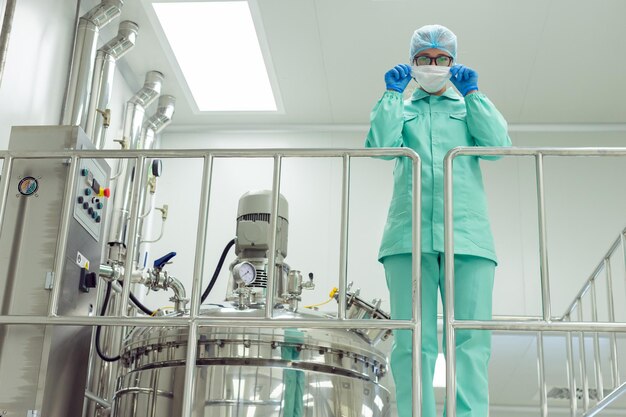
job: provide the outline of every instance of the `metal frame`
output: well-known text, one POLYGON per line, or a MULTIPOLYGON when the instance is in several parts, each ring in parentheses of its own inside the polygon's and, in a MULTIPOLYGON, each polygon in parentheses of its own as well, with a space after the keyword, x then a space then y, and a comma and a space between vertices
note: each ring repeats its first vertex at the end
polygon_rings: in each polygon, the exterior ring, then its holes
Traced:
MULTIPOLYGON (((52 290, 48 316, 32 316, 0 315, 0 325, 26 325, 31 324, 54 325, 101 326, 166 326, 189 327, 189 341, 197 340, 199 327, 238 327, 283 328, 289 327, 347 329, 352 328, 375 329, 407 329, 413 332, 413 417, 421 417, 421 292, 420 288, 421 252, 421 165, 419 157, 413 150, 406 148, 381 148, 377 149, 298 149, 204 150, 114 151, 12 152, 0 152, 0 159, 4 160, 2 180, 0 187, 2 199, 0 203, 0 231, 2 226, 14 159, 70 159, 70 183, 65 192, 54 272, 56 278, 52 290), (266 313, 264 317, 241 319, 218 319, 199 316, 201 286, 205 260, 204 256, 207 233, 213 162, 214 158, 274 158, 272 201, 273 213, 278 213, 282 159, 293 157, 315 158, 320 157, 343 158, 339 286, 340 287, 338 320, 311 319, 305 320, 272 318, 274 301, 273 280, 268 280, 266 313), (101 317, 66 317, 58 315, 58 310, 64 258, 68 237, 67 231, 71 212, 71 193, 76 182, 80 159, 135 159, 136 166, 142 166, 145 160, 151 158, 194 158, 203 159, 202 184, 190 311, 189 317, 170 318, 164 317, 128 317, 127 310, 131 285, 123 285, 122 297, 115 316, 101 317), (367 157, 410 157, 413 170, 413 192, 414 200, 412 218, 414 227, 412 256, 413 260, 412 283, 413 311, 412 320, 390 320, 346 319, 346 296, 350 179, 350 158, 367 157)), ((193 382, 195 375, 195 359, 197 351, 197 343, 189 343, 187 354, 184 394, 182 404, 182 416, 191 417, 193 400, 193 382)), ((130 236, 138 226, 140 177, 135 183, 131 204, 130 236)), ((277 229, 277 216, 271 216, 271 230, 269 276, 273 277, 277 229)), ((132 238, 128 244, 127 259, 134 259, 137 248, 132 238)), ((124 277, 125 281, 130 282, 132 270, 128 268, 124 277)), ((136 174, 141 177, 142 169, 136 174)))
MULTIPOLYGON (((602 268, 607 268, 608 283, 612 286, 608 264, 608 257, 616 250, 618 242, 625 243, 624 231, 588 281, 564 315, 560 317, 553 317, 551 312, 546 223, 545 218, 543 163, 543 156, 570 157, 581 157, 626 156, 626 148, 527 148, 469 147, 458 147, 449 151, 444 160, 444 229, 445 273, 446 343, 446 411, 448 417, 456 417, 456 390, 455 333, 456 329, 524 331, 538 332, 538 362, 541 388, 540 407, 541 417, 547 416, 547 407, 545 391, 545 380, 543 376, 543 359, 542 332, 548 331, 559 332, 567 332, 570 338, 572 332, 580 332, 580 346, 582 352, 580 366, 584 392, 584 416, 592 417, 626 391, 626 383, 616 388, 613 392, 589 410, 588 386, 584 350, 584 332, 595 332, 595 365, 598 390, 602 389, 602 377, 599 367, 600 360, 597 339, 597 332, 608 332, 613 334, 612 343, 612 352, 616 352, 614 333, 626 333, 626 323, 621 323, 611 322, 597 322, 597 310, 594 286, 596 278, 602 268), (541 285, 543 317, 534 320, 496 319, 485 321, 456 320, 454 315, 454 255, 453 204, 453 160, 459 156, 535 156, 536 165, 541 285), (593 322, 583 322, 582 305, 582 297, 590 287, 593 293, 592 300, 593 322), (578 311, 577 322, 571 321, 571 314, 575 307, 578 311)), ((570 389, 575 389, 575 379, 573 375, 573 367, 569 367, 570 389)), ((612 373, 617 373, 617 360, 616 353, 611 353, 615 359, 612 363, 612 373)), ((576 401, 571 401, 570 405, 572 416, 576 415, 576 401)), ((626 261, 626 246, 622 247, 626 261)), ((608 305, 613 309, 612 298, 608 305)), ((568 352, 571 350, 568 337, 568 352)), ((614 379, 619 383, 619 374, 614 379)))

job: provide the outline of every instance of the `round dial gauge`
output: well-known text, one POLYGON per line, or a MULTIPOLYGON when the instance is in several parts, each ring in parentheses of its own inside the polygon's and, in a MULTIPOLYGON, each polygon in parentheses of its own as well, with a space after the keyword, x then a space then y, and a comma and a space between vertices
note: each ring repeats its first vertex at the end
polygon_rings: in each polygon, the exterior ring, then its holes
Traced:
POLYGON ((160 177, 162 174, 162 160, 158 159, 156 159, 152 161, 152 165, 151 168, 153 176, 158 177, 160 177))
POLYGON ((233 267, 233 276, 238 283, 242 283, 248 285, 255 281, 256 277, 256 268, 252 263, 248 262, 241 262, 233 267))

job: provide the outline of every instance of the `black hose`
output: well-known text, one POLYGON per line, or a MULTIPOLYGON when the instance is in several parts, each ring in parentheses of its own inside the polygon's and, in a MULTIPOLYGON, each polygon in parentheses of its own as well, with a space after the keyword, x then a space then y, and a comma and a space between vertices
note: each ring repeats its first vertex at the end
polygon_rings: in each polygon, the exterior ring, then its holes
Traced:
MULTIPOLYGON (((113 357, 109 357, 105 355, 102 351, 100 347, 100 340, 101 326, 97 326, 96 330, 95 341, 96 350, 99 356, 103 361, 108 362, 113 362, 117 361, 121 358, 120 355, 113 357)), ((101 317, 105 315, 109 300, 112 286, 112 282, 109 281, 107 284, 107 288, 104 297, 102 309, 100 313, 101 317)), ((151 316, 154 315, 154 312, 141 303, 134 295, 131 291, 130 298, 135 305, 146 314, 151 316)))
POLYGON ((201 303, 205 301, 208 296, 213 288, 215 284, 224 262, 229 250, 235 243, 235 239, 231 239, 226 246, 223 251, 216 267, 216 269, 207 287, 203 293, 201 297, 201 303))
MULTIPOLYGON (((100 345, 100 338, 101 326, 97 326, 96 330, 95 339, 95 345, 98 356, 105 362, 113 362, 117 361, 121 358, 120 354, 114 357, 109 357, 104 354, 101 350, 100 345)), ((103 316, 105 315, 108 304, 112 286, 111 281, 107 282, 107 287, 100 315, 103 316)))
POLYGON ((150 316, 153 316, 156 312, 151 310, 140 302, 134 295, 131 291, 129 295, 131 300, 141 311, 150 316))

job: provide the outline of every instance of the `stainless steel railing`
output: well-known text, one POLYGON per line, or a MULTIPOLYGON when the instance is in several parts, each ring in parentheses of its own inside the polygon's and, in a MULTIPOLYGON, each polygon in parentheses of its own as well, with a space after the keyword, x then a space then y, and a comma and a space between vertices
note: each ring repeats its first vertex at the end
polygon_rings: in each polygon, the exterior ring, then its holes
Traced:
MULTIPOLYGON (((604 398, 605 390, 602 369, 602 362, 599 336, 598 332, 593 334, 594 366, 597 404, 590 410, 589 403, 589 383, 587 373, 585 339, 585 332, 578 333, 579 347, 577 362, 582 384, 582 391, 583 411, 585 416, 591 416, 595 415, 626 391, 626 383, 621 383, 617 341, 615 333, 609 333, 609 359, 613 391, 604 398)), ((619 248, 621 253, 622 262, 626 265, 626 228, 621 232, 580 290, 566 310, 561 319, 570 322, 575 313, 578 321, 584 321, 583 300, 588 297, 591 308, 591 321, 598 321, 598 306, 597 287, 603 276, 606 282, 608 322, 615 322, 615 295, 613 289, 613 275, 611 265, 612 258, 617 255, 619 248)), ((568 334, 567 342, 568 374, 570 392, 576 392, 576 386, 572 335, 568 334)), ((574 414, 577 409, 576 395, 570 395, 570 407, 574 414)))
MULTIPOLYGON (((583 322, 582 307, 582 297, 590 288, 592 301, 595 299, 595 284, 597 273, 593 274, 563 317, 552 317, 551 308, 545 206, 544 176, 543 171, 543 156, 582 157, 626 156, 626 148, 513 148, 461 147, 450 150, 444 160, 444 223, 445 269, 446 353, 446 411, 448 417, 456 417, 456 377, 455 354, 455 330, 468 329, 502 331, 522 331, 537 332, 539 368, 540 398, 540 416, 546 417, 548 412, 545 378, 543 366, 543 332, 566 332, 568 356, 568 363, 572 363, 572 333, 579 332, 581 345, 580 365, 584 375, 586 368, 584 349, 584 332, 594 332, 595 358, 598 390, 602 390, 599 349, 597 341, 598 332, 605 332, 612 335, 612 346, 616 346, 613 342, 616 333, 626 333, 626 323, 615 322, 614 316, 607 322, 599 322, 597 316, 597 306, 592 306, 592 322, 583 322), (536 320, 518 320, 514 318, 501 318, 495 317, 489 321, 456 320, 454 314, 454 277, 453 184, 453 162, 457 156, 531 156, 535 158, 536 169, 538 217, 539 223, 540 276, 542 299, 542 317, 536 320), (572 321, 572 313, 575 308, 578 313, 576 321, 572 321)), ((593 416, 626 391, 626 384, 622 384, 592 408, 589 408, 589 399, 586 393, 584 399, 584 417, 593 416)), ((576 417, 576 392, 573 368, 568 365, 569 375, 570 394, 573 398, 570 402, 571 415, 576 417)), ((601 264, 610 277, 610 266, 606 258, 601 264)), ((613 373, 619 382, 616 359, 612 364, 613 373)), ((583 389, 587 394, 588 385, 586 376, 583 376, 583 389)), ((612 347, 614 358, 617 359, 616 348, 612 347)), ((623 232, 619 239, 622 243, 624 238, 623 232)), ((616 250, 612 247, 611 253, 616 250)))
MULTIPOLYGON (((421 268, 420 246, 421 242, 420 218, 421 206, 421 167, 418 155, 408 148, 381 149, 296 149, 209 150, 107 151, 26 152, 0 152, 0 159, 4 160, 0 193, 0 234, 2 229, 14 159, 69 159, 70 179, 65 192, 54 267, 54 282, 47 316, 0 315, 0 325, 27 325, 32 324, 51 325, 106 326, 167 326, 188 327, 189 341, 186 362, 185 386, 182 404, 182 417, 192 417, 193 386, 197 348, 198 328, 203 327, 233 327, 284 328, 290 327, 347 329, 352 328, 375 329, 411 329, 413 336, 413 361, 415 370, 421 369, 421 296, 419 272, 421 268), (211 191, 213 160, 217 158, 274 158, 272 201, 273 212, 277 214, 282 159, 308 157, 343 158, 340 254, 339 311, 338 320, 296 319, 276 319, 272 317, 274 301, 273 282, 268 279, 266 317, 240 319, 220 319, 201 317, 199 313, 202 277, 211 191), (80 159, 133 159, 138 167, 148 158, 199 158, 203 160, 201 194, 196 241, 193 284, 191 290, 191 303, 189 317, 129 317, 127 313, 130 285, 125 285, 115 316, 101 317, 71 317, 58 315, 60 291, 71 213, 71 196, 76 184, 80 159), (352 158, 370 157, 410 157, 413 170, 413 255, 412 293, 414 306, 412 319, 382 321, 362 319, 346 319, 346 289, 350 183, 350 162, 352 158)), ((139 187, 143 173, 138 170, 130 206, 129 236, 134 236, 138 225, 139 203, 139 187)), ((421 417, 421 380, 419 370, 413 373, 413 417, 421 417)), ((275 276, 273 272, 277 230, 276 216, 271 216, 270 270, 267 276, 275 276)), ((134 259, 137 248, 134 239, 130 239, 127 249, 128 259, 134 259)), ((132 270, 128 268, 124 277, 125 281, 130 282, 132 270)))

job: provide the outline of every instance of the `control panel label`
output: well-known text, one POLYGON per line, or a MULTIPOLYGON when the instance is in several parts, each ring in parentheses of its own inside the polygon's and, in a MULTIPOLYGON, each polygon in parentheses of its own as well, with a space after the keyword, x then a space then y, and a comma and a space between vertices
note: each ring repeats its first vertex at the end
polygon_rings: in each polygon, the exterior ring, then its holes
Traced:
POLYGON ((82 268, 89 270, 89 260, 83 255, 79 252, 77 252, 76 261, 77 265, 82 268))

